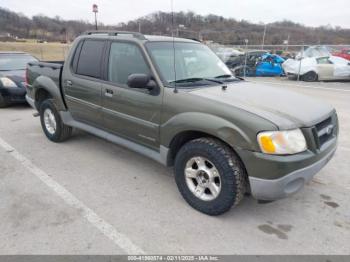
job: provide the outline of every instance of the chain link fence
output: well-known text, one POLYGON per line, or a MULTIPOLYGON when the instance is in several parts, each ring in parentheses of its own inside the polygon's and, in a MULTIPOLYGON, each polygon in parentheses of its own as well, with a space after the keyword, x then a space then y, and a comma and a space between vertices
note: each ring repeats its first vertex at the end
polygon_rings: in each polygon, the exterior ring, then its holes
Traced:
POLYGON ((332 54, 338 53, 347 50, 350 56, 350 45, 334 45, 326 44, 318 45, 320 44, 296 45, 243 45, 245 44, 239 45, 226 45, 210 42, 206 43, 207 44, 214 52, 220 54, 225 53, 239 53, 235 51, 238 51, 244 53, 248 51, 263 50, 271 53, 280 55, 285 56, 289 54, 291 57, 295 57, 299 53, 305 51, 308 47, 315 46, 322 47, 328 50, 332 54))
MULTIPOLYGON (((279 55, 285 59, 292 58, 296 59, 300 61, 299 70, 301 67, 301 61, 300 57, 314 56, 318 57, 322 56, 337 55, 350 60, 350 45, 247 45, 223 45, 212 42, 206 42, 205 44, 209 46, 225 63, 233 57, 243 56, 241 64, 243 67, 243 75, 246 76, 247 62, 247 54, 253 51, 259 51, 261 56, 262 50, 270 53, 279 55), (308 46, 318 46, 318 48, 314 49, 316 53, 308 53, 308 46)), ((32 41, 28 41, 26 42, 0 42, 0 51, 21 51, 29 53, 42 61, 60 61, 65 60, 70 48, 70 44, 56 43, 40 43, 32 41)), ((300 71, 297 77, 298 81, 300 77, 300 71)))
MULTIPOLYGON (((301 58, 310 57, 318 58, 322 57, 327 58, 334 56, 340 57, 349 60, 348 69, 344 70, 348 73, 350 66, 350 45, 247 45, 223 45, 211 42, 205 43, 237 74, 241 76, 255 76, 253 71, 257 70, 257 66, 262 62, 263 53, 277 54, 285 60, 290 58, 295 60, 299 69, 295 74, 297 74, 296 78, 300 81, 302 65, 304 60, 301 58)), ((283 72, 270 76, 279 76, 284 75, 283 72)), ((276 65, 273 61, 271 65, 276 65)), ((346 60, 341 60, 345 62, 346 67, 346 60)), ((346 78, 350 78, 349 74, 346 78)), ((328 61, 327 61, 329 63, 333 63, 328 61)), ((328 59, 332 60, 333 58, 328 59)))
POLYGON ((70 46, 69 44, 56 43, 52 43, 22 42, 0 42, 0 51, 20 51, 28 53, 43 61, 59 61, 64 60, 68 53, 70 46))
MULTIPOLYGON (((64 60, 69 50, 70 44, 54 43, 21 42, 0 42, 0 51, 21 51, 29 53, 41 60, 49 61, 50 60, 64 60)), ((316 46, 318 45, 267 45, 226 45, 210 42, 206 42, 207 45, 225 61, 225 56, 243 54, 249 51, 258 50, 262 50, 285 57, 290 57, 294 58, 297 54, 305 50, 310 46, 316 46)), ((331 54, 342 52, 344 50, 350 50, 350 45, 321 45, 328 49, 331 54)), ((349 56, 350 52, 348 52, 349 56)))

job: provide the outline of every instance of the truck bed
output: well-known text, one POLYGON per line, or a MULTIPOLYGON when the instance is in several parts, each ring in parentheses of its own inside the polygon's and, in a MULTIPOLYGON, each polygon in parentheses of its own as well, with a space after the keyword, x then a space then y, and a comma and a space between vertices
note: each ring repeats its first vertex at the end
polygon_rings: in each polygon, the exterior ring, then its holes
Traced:
POLYGON ((60 82, 61 72, 63 67, 64 61, 46 61, 42 62, 32 62, 28 64, 28 69, 30 73, 29 76, 29 83, 31 83, 31 80, 34 80, 41 75, 43 75, 49 77, 56 83, 58 87, 60 86, 60 82))
POLYGON ((60 87, 60 82, 61 74, 64 63, 64 61, 41 61, 39 62, 32 62, 28 63, 28 80, 29 84, 33 84, 31 83, 38 77, 42 75, 50 78, 56 83, 57 87, 60 87))
POLYGON ((26 95, 28 103, 29 103, 38 110, 35 105, 35 95, 36 89, 40 86, 44 86, 47 88, 51 88, 52 93, 56 89, 57 94, 61 99, 64 104, 64 99, 62 95, 61 79, 64 63, 64 61, 42 61, 40 62, 32 62, 28 63, 27 68, 26 74, 27 86, 27 95, 26 95))

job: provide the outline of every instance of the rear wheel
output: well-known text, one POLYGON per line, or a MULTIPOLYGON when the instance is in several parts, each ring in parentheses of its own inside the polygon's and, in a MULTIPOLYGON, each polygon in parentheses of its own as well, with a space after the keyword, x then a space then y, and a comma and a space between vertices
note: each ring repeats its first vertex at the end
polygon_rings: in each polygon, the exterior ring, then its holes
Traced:
POLYGON ((246 174, 241 162, 232 149, 220 141, 212 138, 200 138, 189 142, 182 147, 176 156, 175 163, 175 178, 179 191, 187 202, 194 208, 208 215, 219 215, 227 211, 233 206, 237 205, 242 199, 246 190, 246 174))
POLYGON ((312 82, 317 81, 318 77, 318 74, 317 76, 316 72, 311 71, 307 73, 302 76, 302 80, 308 82, 312 82))
POLYGON ((48 100, 43 101, 40 106, 40 117, 42 128, 44 132, 48 139, 54 142, 62 142, 66 140, 71 136, 72 132, 72 127, 70 127, 64 124, 56 108, 52 101, 53 100, 48 99, 48 100))
POLYGON ((290 80, 297 80, 298 76, 293 74, 287 74, 287 78, 290 80))
POLYGON ((1 94, 0 95, 0 108, 3 108, 8 107, 9 104, 8 104, 1 94))
POLYGON ((240 66, 238 67, 234 69, 233 69, 235 76, 243 77, 246 76, 254 76, 256 75, 255 70, 255 68, 252 68, 248 66, 240 66))
POLYGON ((243 67, 239 67, 234 69, 233 68, 234 74, 235 76, 239 76, 240 77, 244 76, 244 68, 243 67))

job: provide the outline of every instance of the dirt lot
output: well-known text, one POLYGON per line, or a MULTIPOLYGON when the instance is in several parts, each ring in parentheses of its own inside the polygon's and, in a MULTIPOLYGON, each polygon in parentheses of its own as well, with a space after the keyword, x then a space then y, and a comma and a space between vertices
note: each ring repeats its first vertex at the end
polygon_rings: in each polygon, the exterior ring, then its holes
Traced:
POLYGON ((64 60, 65 57, 69 49, 69 45, 65 44, 57 43, 38 43, 31 41, 26 42, 0 42, 0 51, 23 51, 31 54, 41 60, 50 61, 60 60, 64 60))
POLYGON ((16 106, 0 111, 0 254, 119 254, 132 253, 163 254, 344 254, 350 254, 350 193, 350 83, 299 83, 282 79, 254 78, 250 81, 257 81, 302 93, 332 104, 337 108, 340 121, 340 132, 339 147, 333 160, 300 192, 290 198, 267 204, 259 204, 250 197, 246 197, 240 206, 219 217, 210 217, 197 212, 187 205, 178 192, 172 174, 172 170, 135 153, 79 131, 67 142, 60 144, 51 143, 44 137, 38 118, 32 118, 33 110, 25 106, 16 106))

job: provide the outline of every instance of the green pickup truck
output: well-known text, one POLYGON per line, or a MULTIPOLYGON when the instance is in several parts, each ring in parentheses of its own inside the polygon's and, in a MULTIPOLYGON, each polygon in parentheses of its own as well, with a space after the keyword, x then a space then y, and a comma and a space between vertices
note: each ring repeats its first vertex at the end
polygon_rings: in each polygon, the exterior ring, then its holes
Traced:
POLYGON ((86 32, 76 39, 65 62, 30 62, 27 68, 27 102, 39 112, 43 130, 48 139, 54 142, 61 142, 69 138, 73 128, 80 129, 140 153, 167 166, 174 166, 175 180, 183 197, 193 208, 210 215, 222 214, 240 202, 246 193, 260 200, 270 201, 286 197, 300 190, 332 157, 336 149, 338 133, 338 119, 334 108, 317 100, 279 88, 255 83, 236 78, 226 66, 207 46, 192 40, 160 36, 148 36, 132 32, 86 32))

